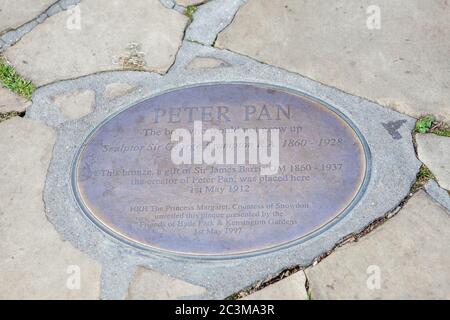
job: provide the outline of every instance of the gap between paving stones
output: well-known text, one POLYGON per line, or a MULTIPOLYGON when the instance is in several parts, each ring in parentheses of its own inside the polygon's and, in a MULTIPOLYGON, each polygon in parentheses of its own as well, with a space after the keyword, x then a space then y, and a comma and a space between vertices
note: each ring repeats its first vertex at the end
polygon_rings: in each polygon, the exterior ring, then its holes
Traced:
POLYGON ((0 53, 16 43, 25 35, 32 31, 35 27, 43 22, 48 18, 62 11, 70 9, 73 6, 78 4, 82 0, 56 0, 53 4, 49 6, 46 10, 42 12, 33 19, 12 30, 9 30, 0 35, 0 53))
POLYGON ((216 34, 212 43, 211 44, 212 47, 216 47, 216 42, 218 38, 220 33, 222 32, 231 25, 234 21, 240 8, 246 4, 248 0, 243 0, 240 4, 236 9, 232 15, 230 19, 221 26, 222 29, 218 32, 216 34))
MULTIPOLYGON (((204 30, 200 28, 200 30, 189 31, 192 25, 197 23, 202 24, 202 19, 208 18, 207 28, 209 33, 213 32, 213 38, 216 39, 221 31, 223 31, 232 21, 241 6, 246 3, 246 0, 235 0, 231 1, 227 0, 212 0, 210 1, 205 1, 194 6, 198 9, 194 14, 194 19, 188 22, 184 29, 181 43, 175 55, 175 58, 172 63, 167 69, 166 73, 168 73, 176 62, 176 58, 185 40, 203 45, 211 46, 214 43, 206 44, 192 39, 188 39, 187 33, 189 32, 191 38, 197 38, 204 30), (208 17, 210 16, 201 15, 205 5, 211 6, 215 15, 208 17), (227 12, 230 16, 224 18, 220 15, 224 12, 227 12), (226 20, 225 24, 221 25, 224 19, 226 20)), ((60 0, 59 2, 55 2, 45 13, 41 14, 49 17, 63 10, 67 10, 71 6, 75 5, 81 2, 81 0, 60 0), (58 10, 55 9, 57 6, 58 10)), ((178 12, 184 14, 185 7, 178 5, 175 1, 169 0, 158 0, 165 7, 178 12), (173 7, 169 2, 173 3, 173 7)), ((45 21, 45 19, 39 19, 39 22, 30 29, 22 33, 15 41, 10 43, 6 46, 0 48, 0 53, 21 39, 26 34, 32 31, 36 25, 45 21)), ((69 78, 62 80, 57 80, 44 85, 49 85, 60 81, 75 80, 88 75, 82 75, 83 76, 69 78)), ((101 71, 90 73, 89 75, 93 75, 112 71, 110 70, 99 70, 101 71)), ((19 27, 18 29, 8 32, 4 36, 8 35, 20 29, 19 27)), ((143 72, 154 73, 153 71, 141 71, 143 72)), ((118 71, 128 71, 126 70, 115 70, 118 71)), ((140 71, 142 70, 132 70, 135 71, 140 71)))
MULTIPOLYGON (((428 129, 427 132, 423 133, 418 132, 417 125, 422 119, 418 119, 416 123, 416 127, 412 133, 412 137, 413 145, 416 156, 422 163, 422 165, 417 175, 416 181, 411 190, 415 193, 418 190, 424 187, 430 180, 435 182, 438 186, 439 185, 435 176, 432 171, 428 168, 426 164, 421 161, 419 157, 417 140, 416 138, 417 134, 434 134, 440 136, 440 135, 433 132, 430 128, 434 128, 444 125, 448 128, 446 124, 442 122, 438 122, 428 129)), ((443 188, 441 189, 445 191, 450 195, 450 191, 443 188)))
MULTIPOLYGON (((201 24, 205 19, 205 15, 198 15, 201 13, 203 6, 208 5, 215 6, 219 8, 223 7, 234 12, 225 25, 220 26, 220 21, 218 20, 223 12, 217 10, 213 11, 214 15, 210 18, 209 23, 215 26, 211 29, 214 29, 215 33, 213 42, 208 44, 191 39, 187 37, 187 33, 194 21, 191 21, 186 27, 184 31, 183 39, 204 45, 208 45, 215 46, 215 41, 220 33, 230 25, 234 20, 240 8, 248 2, 245 0, 237 0, 238 5, 237 5, 231 1, 217 0, 213 0, 209 1, 203 1, 193 5, 200 9, 193 15, 196 16, 195 23, 201 24), (220 29, 216 29, 220 27, 220 29)), ((79 3, 81 0, 61 0, 54 3, 44 14, 50 16, 62 10, 65 10, 70 6, 79 3), (61 10, 56 10, 52 8, 57 6, 59 6, 61 10)), ((166 8, 173 9, 179 12, 183 11, 185 7, 181 6, 174 0, 159 0, 166 8)), ((249 56, 243 55, 265 65, 266 63, 249 56)), ((198 36, 195 31, 191 32, 194 36, 198 36)), ((169 72, 175 61, 169 68, 167 72, 169 72)), ((282 68, 278 68, 282 70, 289 71, 282 68)), ((374 102, 369 99, 363 98, 369 101, 374 102)), ((322 84, 329 86, 323 82, 322 84)), ((70 79, 76 79, 75 77, 70 79)), ((316 80, 310 79, 312 80, 317 82, 316 80)), ((0 48, 1 53, 2 48, 0 48)))
POLYGON ((22 119, 25 115, 25 112, 12 111, 10 112, 0 113, 0 123, 4 121, 8 120, 14 117, 22 117, 22 119))
POLYGON ((432 112, 435 105, 439 118, 448 119, 448 111, 444 97, 449 80, 445 73, 447 62, 442 57, 448 44, 438 40, 445 35, 449 7, 438 3, 428 6, 423 6, 420 1, 401 1, 395 5, 383 0, 381 6, 384 18, 383 27, 378 31, 367 30, 365 24, 366 13, 364 9, 369 5, 371 1, 354 1, 333 3, 331 7, 325 3, 317 2, 299 4, 292 0, 275 1, 263 0, 250 2, 240 10, 234 24, 219 36, 218 46, 240 52, 305 75, 319 81, 342 89, 347 92, 368 98, 388 107, 419 117, 432 112), (418 22, 413 29, 406 27, 402 23, 395 25, 395 21, 410 19, 416 17, 418 22), (427 44, 437 50, 426 51, 429 56, 419 54, 427 44), (300 32, 300 44, 296 42, 298 28, 312 32, 300 32), (336 63, 335 59, 336 55, 342 57, 341 63, 336 63), (307 14, 307 19, 297 19, 303 13, 307 14), (320 32, 323 28, 330 29, 330 32, 320 32), (313 27, 323 23, 322 28, 313 27), (395 42, 395 46, 388 45, 395 42))
MULTIPOLYGON (((34 19, 25 23, 14 30, 9 30, 1 35, 0 40, 0 53, 21 39, 26 34, 30 32, 39 24, 45 21, 49 17, 63 10, 67 10, 72 6, 80 3, 80 0, 59 0, 61 1, 56 1, 34 19)), ((168 8, 179 12, 185 14, 186 7, 179 5, 175 0, 159 0, 161 4, 168 8)), ((231 23, 235 16, 238 10, 245 2, 241 2, 239 6, 230 11, 234 11, 231 20, 226 25, 220 28, 216 26, 216 31, 214 39, 216 39, 219 33, 231 23)), ((197 10, 199 8, 204 5, 214 1, 205 0, 193 5, 197 10)), ((185 27, 182 39, 185 39, 187 30, 194 21, 191 19, 185 27)), ((1 116, 4 120, 16 115, 17 114, 7 114, 1 116)), ((167 71, 168 73, 176 62, 176 58, 167 71)), ((229 4, 220 0, 214 0, 217 1, 222 1, 222 6, 229 4)), ((109 71, 100 71, 92 74, 96 74, 109 71)), ((81 77, 74 78, 65 80, 74 80, 81 77)), ((214 22, 220 23, 220 21, 211 20, 214 22)), ((177 55, 181 48, 181 45, 178 49, 177 55)), ((220 15, 221 12, 214 11, 220 15)), ((22 118, 25 114, 21 114, 22 118)))
POLYGON ((193 22, 187 30, 185 40, 209 46, 213 46, 220 32, 230 25, 240 8, 245 4, 247 0, 213 0, 202 4, 204 5, 199 6, 195 13, 193 22))
POLYGON ((16 69, 39 86, 106 71, 118 71, 129 69, 134 69, 134 64, 148 71, 165 74, 173 62, 181 44, 183 33, 189 19, 180 13, 165 7, 157 0, 140 0, 130 6, 124 0, 116 1, 114 6, 110 6, 107 0, 80 1, 79 8, 83 13, 82 17, 83 28, 74 30, 66 28, 67 18, 63 12, 58 13, 47 20, 13 46, 7 49, 4 54, 16 69), (74 42, 80 42, 77 52, 73 54, 71 47, 74 42), (144 10, 148 11, 150 20, 141 14, 144 10), (119 9, 127 6, 126 14, 122 14, 119 9), (104 32, 106 38, 98 42, 104 32), (41 51, 42 46, 47 47, 45 51, 41 51), (49 61, 54 60, 53 66, 49 61), (105 28, 110 31, 105 33, 105 28), (51 45, 58 42, 57 46, 51 45))
MULTIPOLYGON (((42 12, 41 12, 34 18, 13 29, 7 30, 0 34, 0 52, 5 50, 20 40, 25 35, 32 31, 35 27, 43 22, 48 18, 62 11, 67 10, 83 1, 81 0, 57 0, 42 12)), ((210 0, 195 2, 191 5, 185 6, 178 4, 176 0, 158 0, 165 7, 186 15, 186 10, 189 6, 195 8, 195 12, 200 6, 207 4, 210 0)), ((183 39, 185 38, 186 30, 193 21, 193 16, 185 29, 183 39)), ((217 37, 221 30, 215 35, 217 37)))

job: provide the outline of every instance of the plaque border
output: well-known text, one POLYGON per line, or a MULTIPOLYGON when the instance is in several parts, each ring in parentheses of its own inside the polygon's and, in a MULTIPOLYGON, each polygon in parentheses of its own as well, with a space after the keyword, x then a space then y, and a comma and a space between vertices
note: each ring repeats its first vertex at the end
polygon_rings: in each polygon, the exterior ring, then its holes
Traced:
POLYGON ((220 260, 243 259, 268 254, 302 244, 324 233, 345 218, 350 211, 358 204, 365 193, 370 182, 372 166, 372 157, 370 148, 365 138, 359 129, 349 117, 335 107, 319 98, 315 97, 300 90, 262 82, 242 81, 209 81, 180 86, 160 91, 138 100, 121 108, 104 118, 84 137, 83 141, 76 151, 70 166, 70 187, 72 196, 75 201, 77 207, 89 221, 105 234, 113 238, 134 248, 170 257, 179 258, 186 258, 192 260, 220 260), (209 86, 211 85, 251 85, 264 88, 273 89, 302 97, 322 105, 332 111, 348 125, 356 135, 362 145, 365 158, 365 168, 363 180, 356 194, 347 206, 337 215, 309 233, 299 238, 281 244, 268 246, 269 247, 239 253, 225 254, 200 254, 167 250, 139 242, 114 230, 98 219, 86 206, 79 193, 76 177, 80 155, 87 144, 94 134, 104 125, 120 114, 149 99, 175 91, 202 86, 209 86))

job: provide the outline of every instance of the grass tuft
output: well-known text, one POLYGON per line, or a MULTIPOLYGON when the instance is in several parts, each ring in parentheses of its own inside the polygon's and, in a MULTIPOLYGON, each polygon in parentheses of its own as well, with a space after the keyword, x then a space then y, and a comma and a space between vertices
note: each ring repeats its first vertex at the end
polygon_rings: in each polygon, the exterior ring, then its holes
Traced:
POLYGON ((425 133, 432 133, 441 136, 450 137, 450 125, 443 122, 436 121, 434 116, 432 115, 428 115, 426 116, 421 118, 417 121, 415 129, 415 132, 424 134, 425 133))
POLYGON ((423 133, 428 133, 432 126, 435 120, 434 116, 430 115, 427 115, 427 116, 420 118, 417 122, 415 128, 415 132, 425 134, 423 133))
POLYGON ((17 72, 4 58, 5 57, 0 56, 0 85, 1 85, 20 95, 24 97, 28 100, 31 100, 32 95, 36 88, 31 81, 26 80, 20 76, 17 72))
POLYGON ((417 175, 415 184, 413 186, 411 190, 412 194, 424 186, 429 180, 435 179, 435 177, 428 167, 424 165, 422 165, 417 175))
POLYGON ((432 128, 431 132, 437 135, 441 136, 450 137, 450 126, 446 124, 442 123, 440 123, 434 128, 432 128))

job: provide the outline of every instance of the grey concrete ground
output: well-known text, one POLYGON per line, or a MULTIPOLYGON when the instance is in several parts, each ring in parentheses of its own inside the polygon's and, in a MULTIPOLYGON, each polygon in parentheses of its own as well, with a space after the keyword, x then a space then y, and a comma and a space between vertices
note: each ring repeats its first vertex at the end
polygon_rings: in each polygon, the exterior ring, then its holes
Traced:
POLYGON ((231 0, 146 0, 16 1, 0 0, 0 51, 17 72, 38 87, 30 101, 7 88, 6 77, 0 80, 0 161, 0 298, 97 299, 159 299, 224 298, 242 291, 237 297, 252 299, 374 299, 417 298, 446 299, 450 297, 449 247, 450 213, 449 137, 432 134, 412 134, 416 120, 428 113, 445 122, 450 120, 449 7, 447 1, 379 1, 375 8, 370 1, 357 1, 231 0), (304 243, 260 256, 226 261, 189 260, 136 249, 106 235, 83 216, 70 196, 70 167, 73 156, 89 131, 111 113, 122 109, 141 99, 179 86, 225 81, 241 81, 267 83, 301 91, 330 103, 352 120, 366 138, 372 154, 371 178, 364 196, 348 216, 325 233, 304 243), (422 189, 412 188, 422 162, 436 177, 422 189), (198 5, 192 21, 183 14, 185 5, 198 5), (286 277, 278 276, 290 268, 302 269, 286 277), (24 119, 17 115, 25 111, 24 119))

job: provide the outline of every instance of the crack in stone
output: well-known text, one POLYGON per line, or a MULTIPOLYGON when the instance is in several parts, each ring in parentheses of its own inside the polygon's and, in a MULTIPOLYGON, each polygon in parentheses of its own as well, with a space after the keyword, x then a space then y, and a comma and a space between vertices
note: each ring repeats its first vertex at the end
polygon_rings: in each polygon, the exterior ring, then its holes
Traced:
POLYGON ((176 4, 174 0, 159 0, 160 3, 165 7, 169 9, 173 9, 174 8, 176 4))
POLYGON ((215 1, 210 1, 198 6, 198 9, 194 15, 194 20, 187 29, 186 36, 186 40, 194 41, 208 46, 212 46, 217 38, 218 34, 226 28, 233 21, 235 16, 241 7, 245 4, 247 0, 213 0, 215 1))
POLYGON ((82 0, 60 0, 55 2, 43 12, 33 19, 16 28, 12 30, 8 30, 2 34, 0 34, 0 52, 4 51, 9 47, 13 45, 17 42, 27 34, 31 32, 35 27, 42 23, 48 18, 64 10, 68 9, 72 6, 76 5, 82 0))
POLYGON ((25 111, 21 112, 15 111, 12 111, 8 112, 0 113, 0 123, 4 121, 8 120, 14 117, 22 117, 22 119, 25 115, 25 111))

